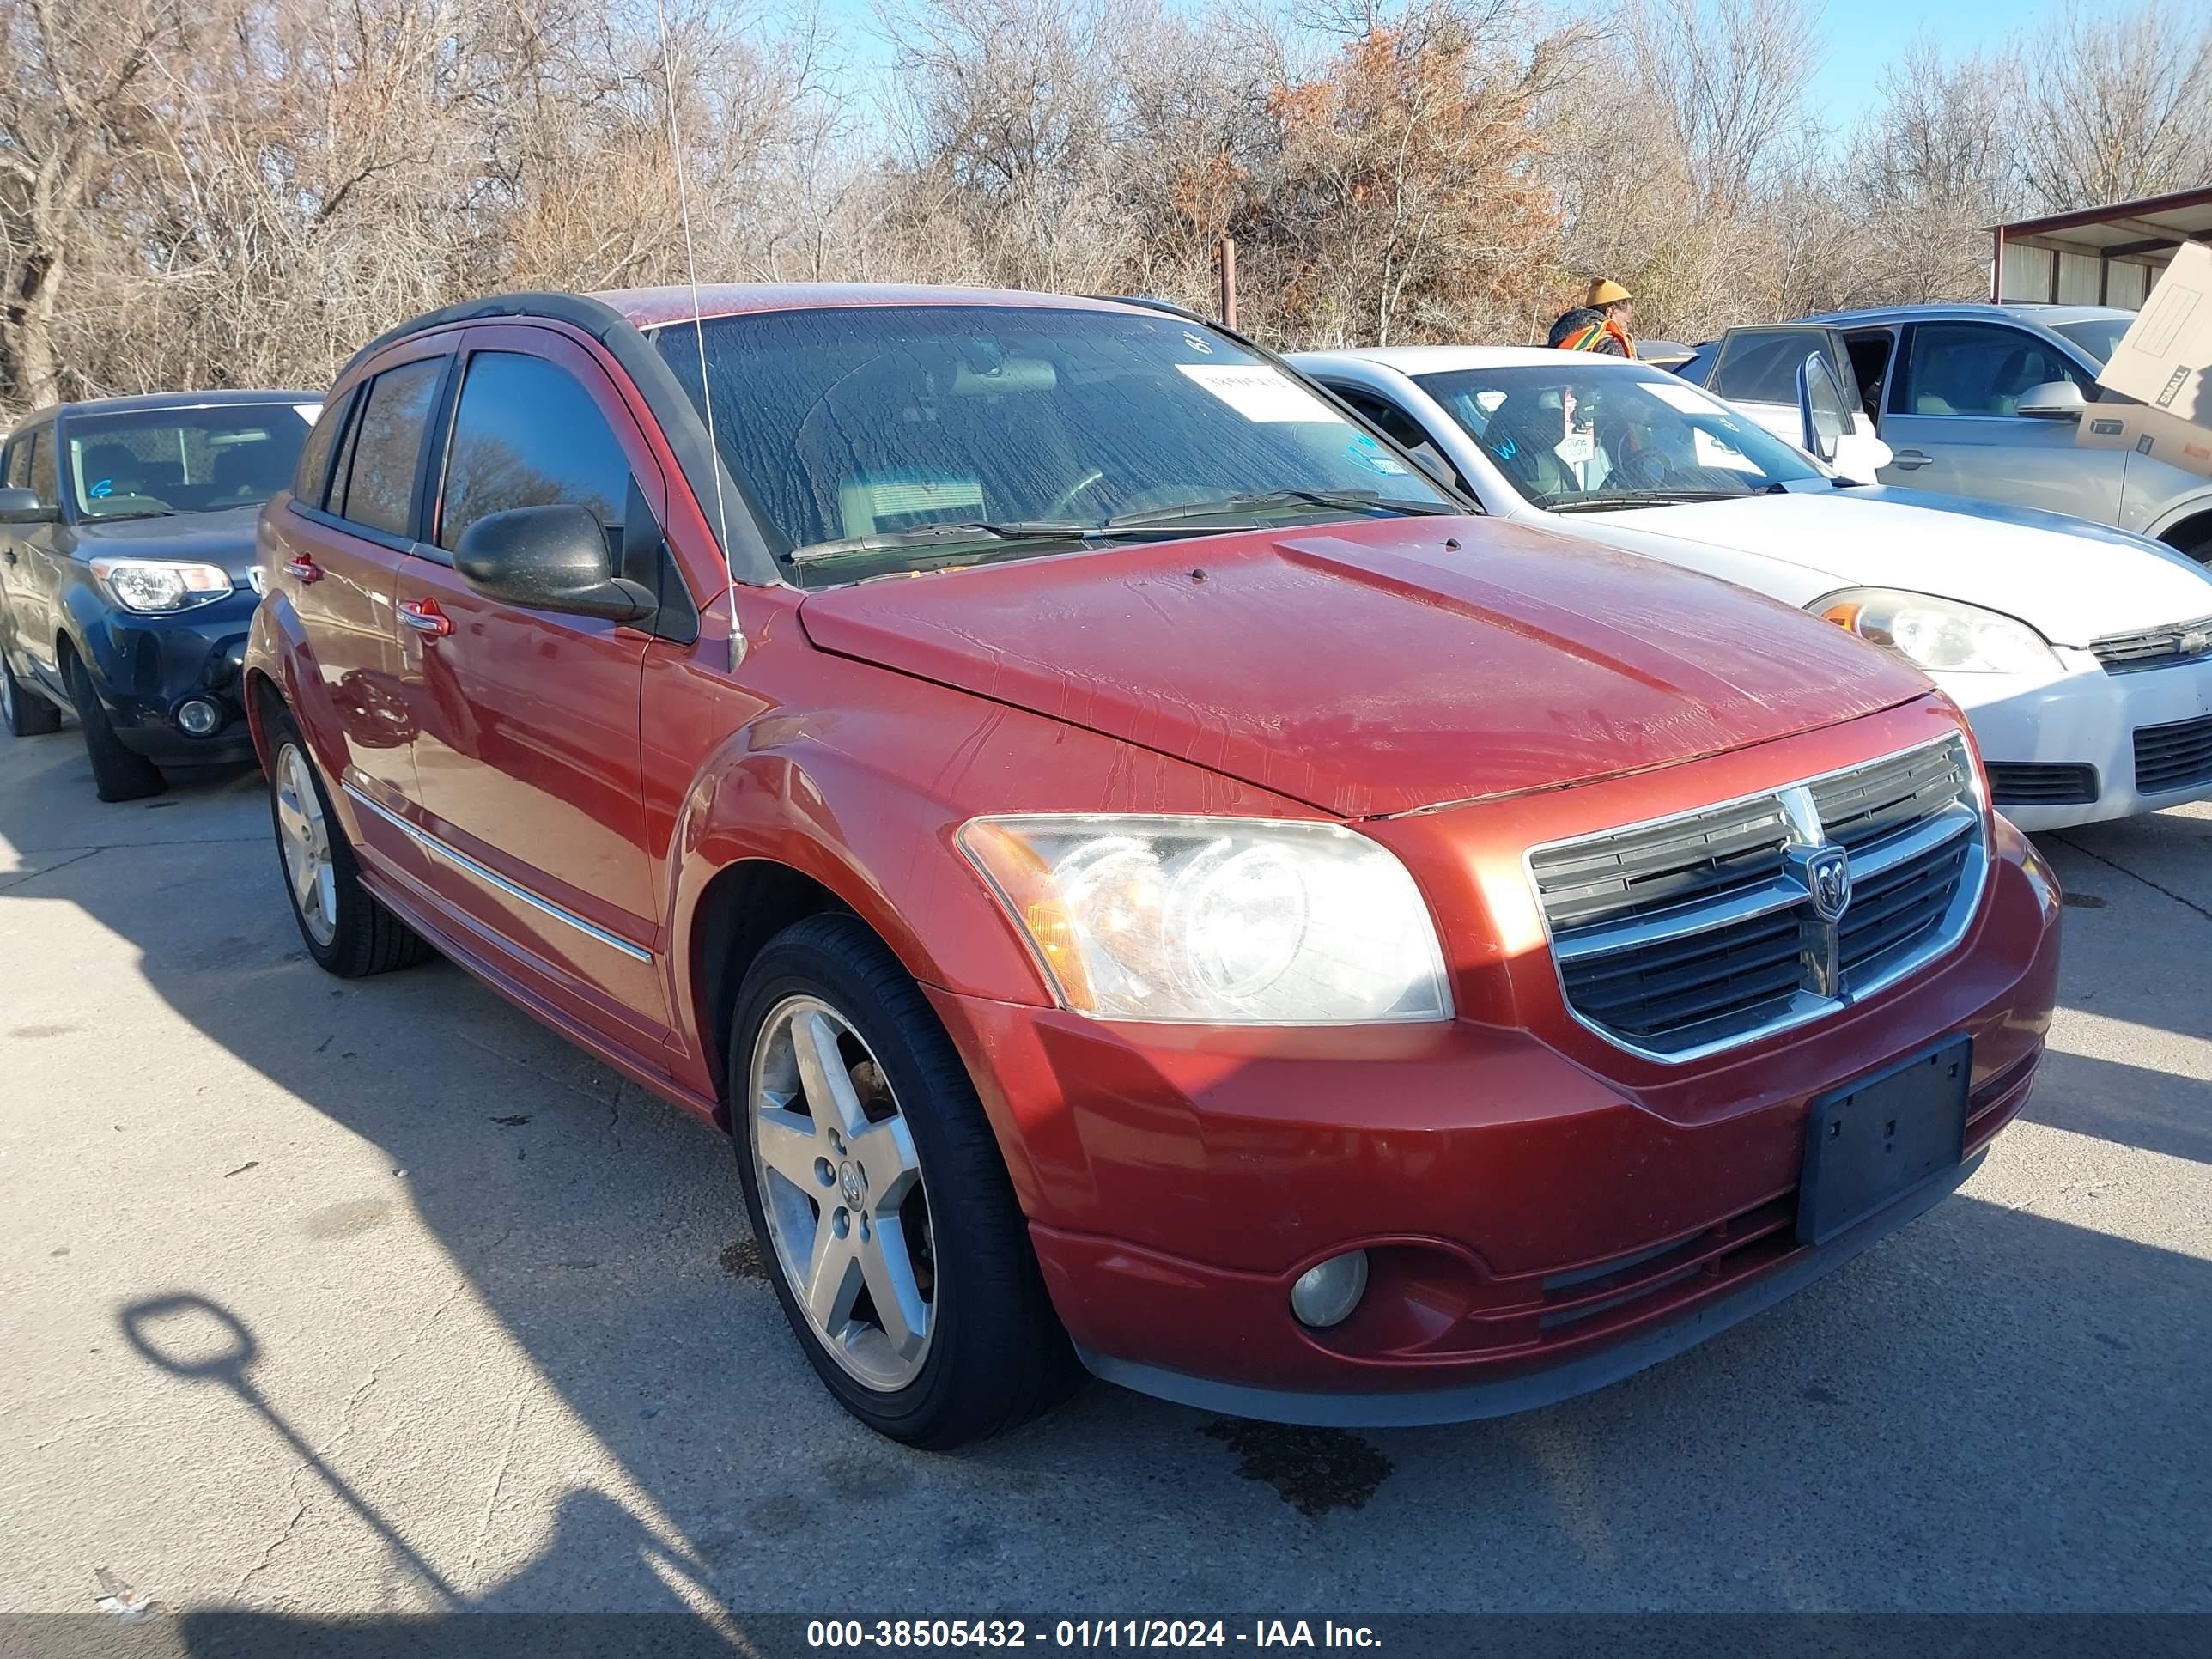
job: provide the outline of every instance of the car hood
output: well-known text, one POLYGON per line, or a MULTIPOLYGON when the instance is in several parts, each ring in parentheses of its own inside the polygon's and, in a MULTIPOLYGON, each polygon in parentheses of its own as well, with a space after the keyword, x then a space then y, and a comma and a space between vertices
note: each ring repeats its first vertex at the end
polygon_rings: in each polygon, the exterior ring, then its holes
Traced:
POLYGON ((819 648, 908 672, 1180 757, 1346 817, 1375 816, 1620 775, 1770 740, 1902 703, 1928 690, 1916 672, 1850 635, 1737 587, 1550 532, 1485 519, 1373 520, 1068 555, 826 590, 807 597, 799 617, 819 648))
POLYGON ((256 562, 255 529, 260 506, 255 504, 209 512, 179 514, 173 516, 82 521, 74 527, 80 556, 88 559, 101 554, 203 562, 222 567, 236 579, 244 579, 256 562))
POLYGON ((2085 646, 2094 639, 2212 615, 2212 575, 2181 554, 2123 531, 2055 514, 1927 492, 1875 486, 1767 495, 1576 517, 1595 535, 1607 533, 1600 520, 1646 538, 1729 549, 1825 574, 1829 587, 1880 586, 1938 594, 2014 616, 2059 645, 2085 646))

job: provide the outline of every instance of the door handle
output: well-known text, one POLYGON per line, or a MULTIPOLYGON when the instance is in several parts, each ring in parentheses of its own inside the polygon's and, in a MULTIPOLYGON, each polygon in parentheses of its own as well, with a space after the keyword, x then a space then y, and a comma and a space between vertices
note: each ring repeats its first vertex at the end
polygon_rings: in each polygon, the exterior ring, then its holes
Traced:
POLYGON ((1907 449, 1894 452, 1892 464, 1903 470, 1914 470, 1929 464, 1935 458, 1917 450, 1907 449))
POLYGON ((289 574, 302 583, 310 583, 321 580, 323 574, 310 556, 301 555, 287 561, 283 568, 289 574))
POLYGON ((399 620, 406 627, 428 638, 444 637, 453 633, 453 623, 440 611, 434 599, 402 603, 397 608, 399 620))

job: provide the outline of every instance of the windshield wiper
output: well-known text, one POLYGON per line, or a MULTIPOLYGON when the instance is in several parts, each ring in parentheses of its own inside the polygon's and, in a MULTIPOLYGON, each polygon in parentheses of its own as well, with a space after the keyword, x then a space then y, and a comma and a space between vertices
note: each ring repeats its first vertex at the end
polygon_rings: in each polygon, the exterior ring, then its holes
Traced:
POLYGON ((1384 498, 1379 491, 1362 489, 1331 491, 1289 489, 1236 495, 1213 500, 1117 515, 1105 521, 1107 531, 1177 523, 1216 514, 1288 506, 1307 506, 1407 515, 1455 515, 1464 510, 1452 504, 1384 498))
POLYGON ((1657 490, 1598 492, 1579 495, 1563 500, 1542 495, 1530 498, 1532 505, 1551 512, 1562 513, 1629 507, 1644 507, 1747 498, 1753 491, 1730 491, 1657 490))
POLYGON ((178 516, 176 508, 157 507, 112 514, 88 513, 85 516, 85 522, 94 525, 158 517, 178 516))
POLYGON ((904 531, 815 543, 794 549, 788 556, 796 564, 806 564, 950 542, 987 541, 1079 540, 1099 534, 1099 526, 1071 522, 1041 521, 936 523, 904 531))

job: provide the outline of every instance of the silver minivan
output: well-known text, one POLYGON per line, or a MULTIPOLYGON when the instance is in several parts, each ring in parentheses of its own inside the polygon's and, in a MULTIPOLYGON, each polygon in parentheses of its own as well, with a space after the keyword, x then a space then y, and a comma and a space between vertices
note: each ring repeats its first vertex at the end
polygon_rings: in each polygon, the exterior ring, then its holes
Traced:
MULTIPOLYGON (((2078 423, 2092 403, 2126 401, 2097 386, 2095 376, 2134 315, 2116 308, 2035 304, 1932 304, 1832 313, 1802 320, 1808 343, 1816 348, 1840 334, 1866 411, 1893 455, 1879 472, 1881 482, 2073 514, 2160 538, 2203 562, 2212 562, 2212 481, 2123 449, 2078 447, 2078 423)), ((1717 343, 1702 349, 1679 371, 1720 396, 1753 395, 1749 387, 1730 392, 1731 362, 1717 343)))

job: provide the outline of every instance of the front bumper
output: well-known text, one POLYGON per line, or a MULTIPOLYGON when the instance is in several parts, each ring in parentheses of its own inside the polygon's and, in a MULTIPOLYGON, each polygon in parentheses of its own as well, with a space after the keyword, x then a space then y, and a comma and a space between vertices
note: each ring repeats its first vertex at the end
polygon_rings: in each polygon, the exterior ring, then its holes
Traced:
POLYGON ((2026 1102, 2056 991, 2057 894, 2024 868, 2025 841, 2000 821, 1983 912, 1964 945, 1891 990, 1810 1026, 1660 1077, 1649 1068, 1595 1064, 1579 1037, 1551 1046, 1528 1032, 1462 1018, 1443 1027, 1243 1034, 1101 1024, 1059 1011, 932 993, 1006 1146, 1046 1282, 1069 1334, 1095 1372, 1140 1389, 1241 1414, 1334 1424, 1435 1422, 1524 1409, 1601 1386, 1692 1345, 1832 1268, 1949 1190, 1942 1178, 1817 1250, 1796 1241, 1795 1199, 1810 1100, 1957 1032, 1973 1037, 1969 1163, 2026 1102), (1290 1285, 1310 1266, 1353 1247, 1370 1252, 1370 1288, 1357 1313, 1333 1330, 1308 1330, 1290 1314, 1290 1285))
POLYGON ((1985 762, 1992 769, 1998 809, 2026 830, 2040 831, 2123 817, 2212 796, 2212 765, 2168 787, 2138 787, 2135 735, 2206 720, 2212 738, 2212 659, 2127 673, 2110 674, 2090 652, 2058 647, 2055 670, 2033 676, 1942 674, 1933 678, 1966 713, 1985 762), (2013 767, 2087 767, 2094 773, 2087 799, 2047 802, 2005 793, 2006 769, 2013 767))
POLYGON ((242 657, 257 599, 243 588, 227 599, 172 616, 143 616, 111 610, 104 613, 82 641, 94 686, 120 743, 158 765, 214 764, 250 760, 255 753, 240 698, 242 657), (204 736, 192 736, 178 721, 179 710, 195 699, 213 706, 219 719, 215 730, 204 736))

